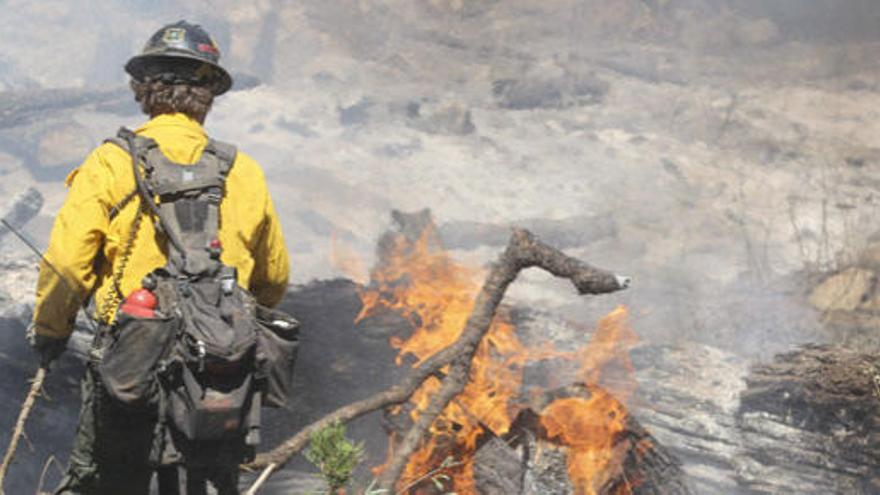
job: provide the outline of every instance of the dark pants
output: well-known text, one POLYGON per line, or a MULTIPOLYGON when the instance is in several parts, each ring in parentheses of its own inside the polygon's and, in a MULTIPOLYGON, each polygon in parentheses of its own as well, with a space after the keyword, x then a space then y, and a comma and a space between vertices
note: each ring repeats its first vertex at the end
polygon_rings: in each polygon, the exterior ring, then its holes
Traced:
MULTIPOLYGON (((157 433, 157 414, 137 411, 127 408, 107 395, 96 371, 89 365, 82 386, 82 407, 67 474, 56 491, 56 495, 149 495, 150 483, 163 449, 156 439, 164 439, 166 435, 157 433)), ((185 489, 176 489, 176 466, 162 467, 163 475, 160 484, 162 495, 175 495, 179 493, 198 495, 206 493, 204 486, 208 481, 215 487, 220 495, 237 495, 238 471, 236 466, 193 469, 188 475, 185 489)))
POLYGON ((156 422, 156 415, 128 410, 108 397, 104 391, 96 372, 89 365, 82 386, 82 407, 67 474, 56 491, 58 495, 108 495, 115 494, 148 495, 154 465, 150 461, 156 422))

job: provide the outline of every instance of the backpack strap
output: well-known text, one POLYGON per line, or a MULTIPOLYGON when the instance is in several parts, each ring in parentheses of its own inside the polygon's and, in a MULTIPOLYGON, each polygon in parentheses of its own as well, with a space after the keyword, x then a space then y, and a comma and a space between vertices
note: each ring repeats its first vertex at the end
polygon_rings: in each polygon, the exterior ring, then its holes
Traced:
MULTIPOLYGON (((135 184, 134 188, 109 210, 109 220, 113 221, 118 215, 138 194, 137 186, 135 184)), ((113 144, 128 153, 128 143, 124 140, 118 137, 113 137, 104 140, 104 143, 108 143, 113 144)))
POLYGON ((155 168, 147 157, 152 149, 158 151, 158 145, 154 140, 137 135, 123 126, 118 132, 117 137, 126 143, 125 149, 132 156, 132 169, 137 190, 141 200, 156 217, 159 221, 157 226, 166 236, 173 247, 179 251, 185 259, 186 254, 182 244, 176 232, 167 228, 167 221, 159 210, 154 198, 155 193, 151 189, 146 179, 141 175, 139 163, 143 166, 145 175, 151 176, 155 168))
POLYGON ((225 183, 237 155, 236 148, 232 145, 209 139, 198 162, 191 164, 175 163, 167 158, 154 140, 137 135, 123 128, 118 136, 128 144, 127 148, 132 150, 133 165, 140 195, 156 216, 173 249, 169 253, 169 270, 180 275, 191 276, 216 274, 221 265, 219 261, 220 248, 218 238, 220 219, 220 204, 225 192, 225 183), (143 178, 138 169, 138 163, 143 169, 143 178))

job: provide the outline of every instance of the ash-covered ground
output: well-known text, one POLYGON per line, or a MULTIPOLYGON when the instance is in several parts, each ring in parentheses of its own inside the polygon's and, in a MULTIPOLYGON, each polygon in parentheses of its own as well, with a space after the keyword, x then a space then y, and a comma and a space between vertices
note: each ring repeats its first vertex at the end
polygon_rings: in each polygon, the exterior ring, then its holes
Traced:
MULTIPOLYGON (((509 225, 524 225, 577 258, 635 277, 631 290, 603 298, 577 299, 566 284, 530 271, 510 290, 509 301, 589 324, 621 302, 632 308, 633 325, 645 343, 667 346, 711 345, 746 362, 763 361, 798 344, 844 341, 856 347, 875 342, 879 307, 858 299, 850 309, 867 315, 855 325, 828 327, 840 306, 811 294, 812 287, 863 260, 864 251, 878 239, 880 147, 876 144, 880 37, 876 29, 880 6, 870 0, 813 1, 703 0, 560 0, 555 2, 474 0, 206 1, 8 1, 0 24, 0 194, 4 198, 33 185, 47 198, 41 215, 25 229, 43 245, 64 194, 63 178, 88 152, 122 125, 136 126, 144 120, 126 90, 122 65, 160 25, 182 18, 201 23, 215 35, 241 88, 218 99, 206 125, 211 136, 235 143, 262 164, 284 226, 296 284, 343 276, 366 283, 378 237, 389 227, 389 211, 430 209, 452 254, 463 263, 485 265, 503 246, 509 225)), ((32 301, 33 259, 10 235, 0 238, 6 276, 0 278, 0 289, 17 304, 32 301)), ((865 297, 876 297, 876 271, 859 279, 865 297)))

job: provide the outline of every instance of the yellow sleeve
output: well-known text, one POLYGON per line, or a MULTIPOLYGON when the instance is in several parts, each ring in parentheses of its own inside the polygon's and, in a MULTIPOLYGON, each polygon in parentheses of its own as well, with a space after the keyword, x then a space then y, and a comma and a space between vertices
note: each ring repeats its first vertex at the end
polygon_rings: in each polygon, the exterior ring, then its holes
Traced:
POLYGON ((109 222, 110 184, 113 178, 97 149, 86 160, 83 164, 68 177, 67 184, 69 188, 67 197, 55 220, 45 257, 55 270, 42 261, 37 284, 34 322, 37 333, 50 337, 67 338, 72 330, 72 323, 81 304, 92 290, 95 283, 94 261, 104 241, 109 222))
POLYGON ((271 199, 267 193, 264 219, 259 238, 253 253, 255 263, 250 285, 250 290, 254 295, 259 303, 269 307, 274 306, 280 302, 287 288, 290 268, 290 262, 280 224, 271 199))

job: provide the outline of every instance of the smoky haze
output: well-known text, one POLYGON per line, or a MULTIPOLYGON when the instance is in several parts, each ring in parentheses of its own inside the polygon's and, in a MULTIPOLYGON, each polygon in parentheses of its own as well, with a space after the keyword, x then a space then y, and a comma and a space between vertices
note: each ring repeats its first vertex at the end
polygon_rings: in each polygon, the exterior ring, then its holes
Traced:
MULTIPOLYGON (((112 103, 43 110, 26 147, 15 136, 19 126, 3 131, 5 184, 36 181, 49 198, 43 219, 31 228, 45 242, 51 217, 63 197, 61 179, 91 147, 123 124, 134 126, 143 120, 126 94, 122 65, 160 24, 184 18, 202 23, 213 33, 242 89, 218 99, 207 129, 260 160, 283 220, 297 283, 343 275, 365 280, 378 236, 390 225, 390 209, 413 211, 428 207, 447 235, 461 237, 482 226, 559 224, 546 230, 551 242, 579 233, 565 248, 589 261, 635 275, 636 285, 626 295, 584 303, 541 275, 531 275, 512 294, 523 301, 589 321, 619 301, 634 307, 643 338, 705 341, 751 354, 773 352, 805 340, 822 340, 815 316, 803 303, 803 277, 834 269, 857 253, 874 229, 876 161, 872 123, 863 111, 876 96, 877 7, 870 1, 565 1, 558 2, 434 0, 426 1, 255 2, 4 2, 0 86, 8 94, 45 89, 115 91, 112 103), (54 153, 40 133, 60 126, 67 151, 54 153)), ((497 242, 472 239, 453 249, 467 262, 486 263, 500 247, 497 242)))
MULTIPOLYGON (((429 209, 454 256, 466 264, 485 265, 503 248, 505 228, 524 224, 575 257, 634 277, 634 286, 621 294, 586 300, 575 297, 567 285, 541 273, 526 273, 508 295, 512 302, 589 324, 620 303, 631 307, 634 328, 645 342, 677 344, 696 341, 760 361, 797 344, 832 340, 806 298, 812 283, 855 260, 877 231, 880 151, 876 146, 880 33, 880 4, 870 0, 562 0, 553 2, 473 0, 213 1, 4 1, 0 2, 0 100, 57 89, 94 95, 73 106, 58 102, 19 122, 3 122, 0 132, 0 191, 6 194, 35 184, 48 199, 42 215, 27 227, 45 245, 53 216, 64 197, 63 177, 94 147, 121 125, 136 126, 144 120, 126 92, 123 64, 159 26, 182 18, 202 24, 214 35, 240 88, 218 99, 206 125, 211 136, 234 143, 261 162, 285 230, 295 284, 343 276, 366 283, 379 237, 391 224, 390 212, 429 209)), ((5 238, 1 248, 9 252, 21 249, 5 238)))

